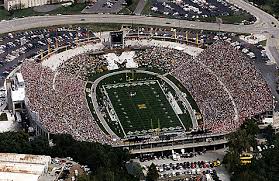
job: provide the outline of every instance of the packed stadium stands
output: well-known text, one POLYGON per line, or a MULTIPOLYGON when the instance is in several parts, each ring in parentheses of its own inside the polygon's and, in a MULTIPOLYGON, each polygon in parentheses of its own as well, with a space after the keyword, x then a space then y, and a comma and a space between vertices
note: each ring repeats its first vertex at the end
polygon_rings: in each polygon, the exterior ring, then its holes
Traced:
MULTIPOLYGON (((265 112, 271 110, 273 105, 271 93, 266 82, 256 68, 246 56, 227 43, 220 41, 205 49, 198 57, 193 57, 181 51, 169 48, 157 47, 148 47, 143 50, 137 50, 134 59, 141 67, 145 67, 158 69, 164 74, 168 73, 175 77, 191 94, 200 108, 203 119, 203 125, 199 125, 210 131, 216 133, 225 133, 233 131, 241 125, 245 119, 265 112)), ((25 61, 21 67, 21 71, 26 82, 26 94, 31 110, 39 113, 41 122, 46 129, 51 133, 69 133, 79 140, 96 141, 102 143, 112 144, 112 139, 101 130, 91 114, 86 102, 85 93, 85 88, 88 72, 95 72, 99 69, 108 65, 102 55, 91 56, 88 54, 82 54, 74 57, 66 61, 54 71, 34 61, 25 61)))

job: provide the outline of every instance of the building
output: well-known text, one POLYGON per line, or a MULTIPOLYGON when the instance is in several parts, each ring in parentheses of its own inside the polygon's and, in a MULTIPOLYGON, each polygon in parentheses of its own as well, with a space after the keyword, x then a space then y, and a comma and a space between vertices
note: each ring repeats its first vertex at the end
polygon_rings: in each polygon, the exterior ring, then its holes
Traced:
POLYGON ((4 0, 4 8, 9 11, 12 10, 23 9, 33 7, 40 6, 48 4, 54 4, 66 2, 72 2, 75 0, 4 0))
POLYGON ((14 114, 16 111, 20 111, 22 110, 24 106, 25 94, 25 85, 22 74, 20 73, 16 73, 15 76, 6 81, 7 96, 7 100, 9 109, 13 111, 14 114))
POLYGON ((25 181, 37 181, 39 180, 41 176, 45 175, 47 173, 49 164, 51 164, 51 156, 39 155, 18 154, 14 153, 0 153, 0 181, 2 180, 25 181))
MULTIPOLYGON (((19 122, 15 120, 14 115, 7 111, 3 112, 0 112, 1 116, 6 115, 6 118, 8 119, 0 121, 0 133, 10 131, 17 131, 21 129, 19 124, 17 123, 19 122)), ((1 181, 1 178, 0 180, 1 181)))
POLYGON ((22 9, 32 7, 44 5, 48 3, 48 0, 4 0, 4 5, 5 9, 9 11, 11 10, 22 9))

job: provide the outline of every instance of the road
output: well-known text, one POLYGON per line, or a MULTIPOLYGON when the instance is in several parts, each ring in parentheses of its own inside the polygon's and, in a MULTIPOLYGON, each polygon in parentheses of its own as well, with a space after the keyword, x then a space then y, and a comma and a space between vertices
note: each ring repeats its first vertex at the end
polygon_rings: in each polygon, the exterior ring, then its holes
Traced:
MULTIPOLYGON (((50 16, 45 16, 27 17, 14 20, 5 21, 0 23, 0 33, 5 33, 13 31, 17 31, 27 29, 41 27, 45 27, 55 25, 71 24, 84 23, 121 23, 125 24, 130 23, 134 23, 146 25, 161 26, 168 26, 185 28, 200 29, 219 31, 219 27, 217 23, 212 23, 192 21, 183 20, 152 17, 141 16, 125 15, 101 14, 83 14, 81 15, 72 15, 50 16)), ((254 15, 258 19, 255 23, 251 25, 241 25, 225 24, 221 24, 220 29, 223 31, 245 33, 263 33, 263 32, 279 36, 278 25, 279 27, 279 22, 274 17, 263 11, 242 0, 227 0, 230 2, 254 15), (274 27, 275 24, 278 27, 274 27)))
MULTIPOLYGON (((219 27, 217 23, 212 23, 192 21, 173 19, 154 17, 139 16, 127 15, 99 14, 84 14, 82 15, 72 15, 50 16, 43 16, 27 17, 8 21, 0 22, 0 33, 7 33, 7 32, 23 30, 32 28, 45 27, 55 25, 75 24, 82 23, 112 23, 131 24, 133 23, 145 25, 160 26, 166 26, 186 28, 219 31, 219 27)), ((256 23, 251 25, 244 25, 222 24, 220 26, 220 30, 230 32, 247 33, 261 33, 265 32, 278 33, 278 29, 268 26, 260 26, 256 23)))
POLYGON ((254 25, 258 27, 265 26, 270 27, 268 28, 273 28, 275 24, 278 28, 279 24, 279 23, 277 19, 271 15, 258 8, 254 6, 249 3, 242 0, 226 0, 229 2, 234 5, 243 9, 247 11, 251 14, 257 18, 257 20, 254 25), (274 24, 271 23, 273 22, 274 24))
POLYGON ((229 2, 243 9, 244 9, 257 18, 257 20, 254 24, 255 29, 260 29, 264 30, 262 32, 266 34, 268 36, 267 47, 269 50, 273 59, 276 61, 277 65, 279 65, 279 58, 278 60, 279 54, 278 52, 279 48, 279 22, 276 18, 260 9, 242 0, 228 0, 228 2, 229 2))
MULTIPOLYGON (((217 23, 212 23, 192 21, 183 20, 141 16, 125 15, 101 14, 83 14, 81 15, 72 15, 50 16, 45 16, 27 17, 14 20, 5 21, 0 23, 0 33, 5 33, 13 31, 17 31, 27 29, 41 27, 45 27, 55 25, 75 24, 82 23, 112 23, 131 24, 135 23, 137 24, 157 26, 166 26, 186 28, 195 29, 201 29, 208 30, 219 31, 219 27, 217 23)), ((229 0, 229 2, 234 4, 239 7, 249 12, 255 16, 257 20, 254 24, 248 25, 221 24, 220 27, 221 31, 244 33, 263 33, 267 35, 274 36, 275 38, 269 37, 271 41, 267 41, 272 45, 277 45, 277 40, 279 37, 279 22, 274 17, 263 11, 242 0, 229 0)))
MULTIPOLYGON (((83 14, 81 15, 72 15, 50 16, 45 16, 27 17, 8 21, 0 22, 0 33, 5 33, 9 32, 41 27, 46 27, 54 25, 76 24, 83 23, 104 23, 139 24, 145 25, 160 26, 178 27, 182 28, 199 29, 219 31, 219 25, 216 23, 212 23, 192 21, 183 20, 141 16, 125 15, 101 14, 83 14)), ((279 22, 274 17, 263 11, 242 0, 228 0, 229 2, 234 4, 239 7, 249 12, 257 18, 257 20, 254 24, 248 25, 220 24, 220 29, 227 32, 248 33, 257 33, 264 34, 268 36, 267 47, 277 47, 274 49, 272 49, 271 53, 274 58, 278 56, 279 22)), ((279 60, 276 58, 277 64, 279 64, 279 60)))

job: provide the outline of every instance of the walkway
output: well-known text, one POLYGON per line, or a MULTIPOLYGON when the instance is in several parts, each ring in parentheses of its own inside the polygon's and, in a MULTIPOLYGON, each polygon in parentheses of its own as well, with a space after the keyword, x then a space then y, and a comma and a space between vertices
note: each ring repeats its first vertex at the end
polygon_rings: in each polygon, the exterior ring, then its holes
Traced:
POLYGON ((137 5, 135 10, 134 10, 133 14, 137 15, 141 15, 141 13, 143 10, 145 6, 146 0, 139 0, 138 4, 137 5))

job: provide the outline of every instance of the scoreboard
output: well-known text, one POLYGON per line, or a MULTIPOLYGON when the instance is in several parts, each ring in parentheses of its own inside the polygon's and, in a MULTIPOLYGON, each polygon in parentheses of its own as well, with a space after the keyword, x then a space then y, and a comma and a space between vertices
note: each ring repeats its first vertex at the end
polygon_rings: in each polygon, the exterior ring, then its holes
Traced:
POLYGON ((117 31, 113 32, 110 32, 110 44, 112 48, 117 47, 121 47, 122 49, 123 45, 123 37, 124 39, 123 35, 123 31, 117 31))

